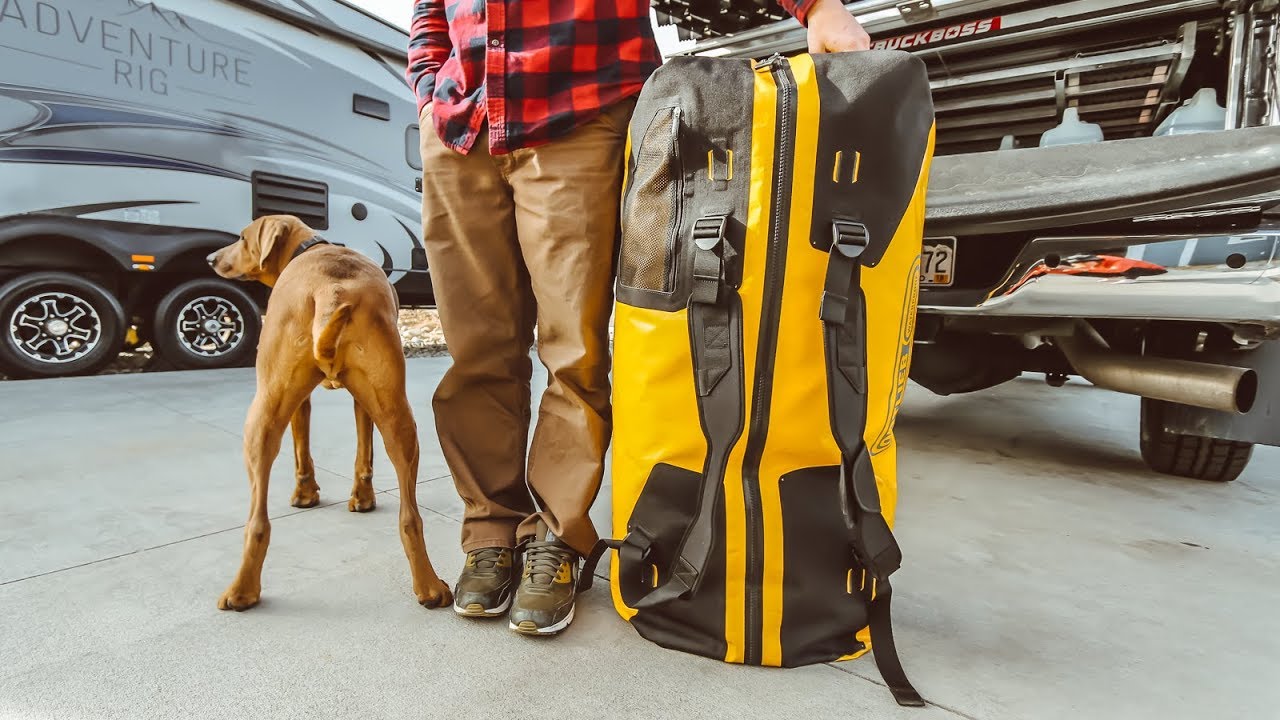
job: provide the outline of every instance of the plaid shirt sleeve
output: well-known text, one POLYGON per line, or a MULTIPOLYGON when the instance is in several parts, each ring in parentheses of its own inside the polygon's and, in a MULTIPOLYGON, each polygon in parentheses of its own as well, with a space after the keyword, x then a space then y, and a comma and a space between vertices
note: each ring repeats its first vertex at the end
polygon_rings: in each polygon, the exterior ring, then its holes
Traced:
POLYGON ((791 14, 803 25, 807 26, 808 14, 817 0, 777 0, 782 8, 791 14))
MULTIPOLYGON (((650 0, 414 0, 406 75, 421 108, 432 101, 432 123, 445 146, 468 153, 487 128, 487 150, 494 155, 546 143, 567 134, 618 101, 635 95, 662 61, 650 21, 650 0)), ((778 0, 782 7, 804 24, 818 0, 778 0)))
POLYGON ((445 0, 418 0, 415 4, 411 26, 408 50, 407 79, 416 96, 420 108, 428 101, 434 91, 436 74, 453 50, 445 8, 445 0))

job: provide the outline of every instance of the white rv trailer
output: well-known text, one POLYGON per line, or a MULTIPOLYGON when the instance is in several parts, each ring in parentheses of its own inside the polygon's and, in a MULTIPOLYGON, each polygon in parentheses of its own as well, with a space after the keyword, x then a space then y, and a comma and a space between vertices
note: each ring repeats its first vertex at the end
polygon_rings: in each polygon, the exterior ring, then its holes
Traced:
POLYGON ((417 110, 404 76, 407 33, 339 0, 0 0, 0 321, 0 373, 33 377, 90 373, 111 361, 126 344, 150 341, 171 367, 194 368, 246 364, 254 357, 265 288, 226 282, 213 275, 203 259, 258 216, 281 213, 297 215, 331 241, 350 246, 381 263, 406 306, 431 304, 430 282, 421 242, 417 110))

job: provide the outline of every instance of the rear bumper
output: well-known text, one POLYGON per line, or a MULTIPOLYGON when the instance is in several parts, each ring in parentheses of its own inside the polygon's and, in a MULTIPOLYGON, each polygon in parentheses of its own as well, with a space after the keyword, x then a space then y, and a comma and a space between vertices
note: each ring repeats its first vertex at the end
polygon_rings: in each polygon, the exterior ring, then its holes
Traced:
POLYGON ((1280 268, 1270 268, 1258 277, 1236 272, 1191 271, 1161 278, 1107 278, 1055 275, 1036 278, 1009 294, 990 298, 973 307, 920 304, 920 312, 955 317, 1000 318, 1073 318, 1194 321, 1257 326, 1270 333, 1280 332, 1280 268))
MULTIPOLYGON (((1072 318, 1197 321, 1259 327, 1267 335, 1280 333, 1280 227, 1265 226, 1254 230, 1237 230, 1191 237, 1039 236, 1026 243, 1001 283, 965 302, 953 292, 925 288, 921 295, 920 312, 944 316, 979 318, 1072 318)), ((964 261, 963 243, 956 259, 958 269, 964 261)))

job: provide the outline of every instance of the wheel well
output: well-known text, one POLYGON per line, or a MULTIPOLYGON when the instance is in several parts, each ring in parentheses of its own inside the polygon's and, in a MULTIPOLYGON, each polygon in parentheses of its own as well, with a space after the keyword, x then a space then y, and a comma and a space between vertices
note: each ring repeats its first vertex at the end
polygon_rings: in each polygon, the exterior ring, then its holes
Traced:
MULTIPOLYGON (((149 323, 153 309, 163 296, 182 283, 192 280, 217 278, 205 261, 208 254, 221 247, 223 243, 214 243, 189 249, 166 261, 160 272, 126 272, 111 255, 87 241, 67 235, 49 234, 34 234, 12 240, 0 246, 0 276, 6 277, 41 270, 72 272, 83 275, 102 285, 120 301, 130 322, 149 323)), ((242 289, 251 296, 261 309, 265 309, 269 288, 256 284, 247 284, 242 289)))
POLYGON ((223 244, 211 244, 207 247, 199 246, 188 249, 165 262, 162 268, 162 273, 176 275, 183 275, 193 279, 198 277, 215 278, 216 276, 209 267, 206 261, 207 256, 214 251, 221 248, 223 244))
POLYGON ((77 271, 93 277, 96 281, 108 285, 121 274, 120 266, 108 253, 81 239, 64 235, 38 234, 14 239, 0 246, 0 266, 8 270, 46 270, 77 271))
MULTIPOLYGON (((150 321, 150 312, 163 296, 181 284, 196 279, 220 280, 207 264, 206 259, 209 253, 221 248, 223 244, 192 247, 166 261, 159 271, 153 274, 141 273, 129 276, 136 281, 129 294, 128 306, 142 310, 144 315, 143 322, 150 321)), ((269 289, 258 283, 245 283, 239 287, 252 298, 261 310, 265 310, 269 289)))

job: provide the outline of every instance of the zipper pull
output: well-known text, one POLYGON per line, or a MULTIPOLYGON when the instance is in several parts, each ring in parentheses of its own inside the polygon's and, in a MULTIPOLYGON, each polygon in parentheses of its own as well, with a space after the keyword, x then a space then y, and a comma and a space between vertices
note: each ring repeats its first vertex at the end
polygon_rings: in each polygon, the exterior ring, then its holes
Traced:
POLYGON ((775 52, 775 53, 767 58, 757 62, 754 69, 758 71, 768 70, 772 70, 786 62, 785 58, 780 54, 775 52))

